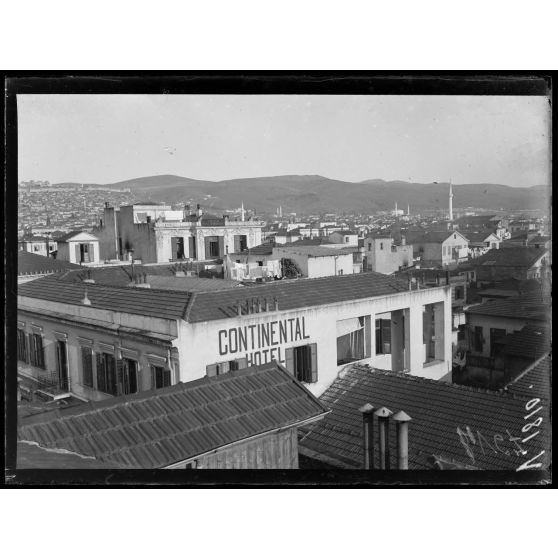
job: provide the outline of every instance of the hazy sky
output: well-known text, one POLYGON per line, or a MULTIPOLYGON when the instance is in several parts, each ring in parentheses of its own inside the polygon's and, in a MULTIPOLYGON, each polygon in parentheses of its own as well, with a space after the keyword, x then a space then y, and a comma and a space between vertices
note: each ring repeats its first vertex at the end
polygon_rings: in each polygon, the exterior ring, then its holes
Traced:
POLYGON ((19 139, 19 180, 37 180, 109 183, 148 175, 175 174, 191 178, 213 180, 286 174, 317 174, 341 180, 358 181, 372 178, 411 180, 419 182, 446 181, 457 183, 485 182, 521 186, 549 183, 549 108, 545 97, 417 96, 169 95, 18 95, 19 139))

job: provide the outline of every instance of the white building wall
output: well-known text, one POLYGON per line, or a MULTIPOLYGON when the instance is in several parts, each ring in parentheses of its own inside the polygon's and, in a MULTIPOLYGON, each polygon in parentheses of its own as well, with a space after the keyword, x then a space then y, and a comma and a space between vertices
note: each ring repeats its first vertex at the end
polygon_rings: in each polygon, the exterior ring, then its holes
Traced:
MULTIPOLYGON (((190 324, 185 322, 180 323, 179 345, 181 381, 189 381, 205 376, 207 365, 246 357, 254 363, 275 360, 285 364, 285 349, 312 343, 317 343, 318 382, 306 384, 312 393, 319 395, 330 385, 345 366, 337 366, 337 321, 350 318, 369 316, 373 325, 377 314, 408 308, 409 322, 408 326, 410 374, 435 379, 445 378, 451 372, 451 294, 448 286, 422 290, 406 292, 386 297, 293 310, 273 311, 235 317, 230 319, 190 324), (306 338, 258 348, 254 350, 233 352, 225 344, 224 334, 218 334, 231 329, 286 319, 298 319, 301 326, 301 333, 306 338), (423 321, 423 305, 444 301, 443 337, 444 360, 424 366, 424 348, 422 335, 423 321)), ((373 329, 369 334, 371 339, 370 357, 360 361, 381 368, 391 368, 384 355, 375 356, 375 337, 373 329)))

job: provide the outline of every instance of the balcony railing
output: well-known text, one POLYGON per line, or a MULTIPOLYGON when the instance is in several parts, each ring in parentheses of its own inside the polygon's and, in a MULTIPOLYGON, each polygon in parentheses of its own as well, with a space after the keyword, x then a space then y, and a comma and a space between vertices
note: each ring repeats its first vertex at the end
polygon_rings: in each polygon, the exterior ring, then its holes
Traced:
POLYGON ((38 376, 37 381, 38 385, 38 389, 46 391, 52 393, 62 393, 68 391, 68 382, 67 378, 60 378, 58 372, 48 372, 38 376))

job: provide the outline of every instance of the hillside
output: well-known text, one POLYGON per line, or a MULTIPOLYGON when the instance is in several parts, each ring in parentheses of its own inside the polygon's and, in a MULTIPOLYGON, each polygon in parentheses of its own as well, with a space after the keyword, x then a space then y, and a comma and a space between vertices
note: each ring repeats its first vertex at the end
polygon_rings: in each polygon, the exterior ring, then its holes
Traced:
MULTIPOLYGON (((171 203, 184 202, 196 202, 218 209, 236 207, 243 201, 245 206, 261 212, 274 212, 280 204, 285 212, 312 213, 332 211, 342 212, 356 211, 365 213, 393 208, 395 201, 402 210, 410 204, 411 210, 438 209, 446 208, 448 203, 448 184, 426 184, 373 179, 357 183, 336 180, 317 175, 288 175, 269 177, 235 179, 216 182, 199 180, 173 175, 161 175, 132 179, 103 186, 117 189, 128 188, 139 198, 148 198, 171 203)), ((548 207, 547 190, 543 185, 526 188, 514 188, 497 184, 453 184, 454 207, 483 207, 493 209, 541 209, 548 207)))

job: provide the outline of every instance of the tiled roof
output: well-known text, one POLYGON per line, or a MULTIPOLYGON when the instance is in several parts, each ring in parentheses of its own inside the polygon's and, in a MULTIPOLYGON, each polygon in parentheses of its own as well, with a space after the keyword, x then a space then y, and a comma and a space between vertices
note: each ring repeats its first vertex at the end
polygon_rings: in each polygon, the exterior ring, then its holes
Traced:
POLYGON ((501 266, 504 267, 522 267, 529 268, 543 256, 548 250, 544 248, 540 248, 517 246, 506 246, 502 244, 499 249, 492 249, 480 257, 471 262, 475 265, 481 265, 486 264, 493 267, 501 266))
POLYGON ((42 273, 55 273, 74 269, 78 270, 82 269, 81 266, 66 261, 31 253, 26 251, 18 251, 18 275, 42 273))
POLYGON ((84 233, 82 232, 87 232, 87 234, 93 234, 91 233, 86 231, 80 230, 74 230, 56 238, 57 243, 58 242, 65 242, 69 240, 79 234, 84 233))
POLYGON ((243 286, 240 282, 231 280, 221 279, 215 279, 192 277, 181 277, 169 276, 167 277, 147 274, 147 283, 150 283, 151 288, 167 290, 175 290, 193 292, 210 292, 224 290, 243 286))
POLYGON ((551 357, 545 356, 526 369, 523 373, 516 377, 511 383, 506 386, 505 391, 520 397, 524 397, 530 399, 535 398, 539 398, 546 401, 551 401, 551 357))
POLYGON ((92 402, 63 411, 59 410, 23 419, 18 427, 18 439, 38 442, 42 447, 65 449, 96 458, 103 462, 114 462, 125 468, 160 468, 189 459, 241 440, 318 418, 328 411, 308 390, 283 368, 274 362, 210 378, 205 378, 153 391, 113 398, 102 402, 92 402))
POLYGON ((308 279, 282 280, 263 284, 246 291, 237 289, 212 293, 195 293, 185 319, 190 322, 200 322, 234 317, 238 315, 236 301, 243 303, 257 292, 258 297, 271 299, 278 298, 279 310, 289 310, 355 300, 400 293, 408 290, 407 282, 382 274, 372 272, 308 279))
POLYGON ((271 243, 263 244, 244 250, 238 254, 249 255, 271 255, 273 251, 275 244, 271 243))
POLYGON ((319 236, 321 237, 307 238, 303 238, 299 240, 289 244, 282 246, 288 246, 286 245, 295 246, 305 246, 334 244, 329 239, 328 237, 319 236))
POLYGON ((37 444, 24 441, 17 442, 17 454, 16 469, 105 469, 122 468, 117 463, 109 462, 102 462, 92 457, 86 456, 79 453, 41 447, 37 444))
POLYGON ((430 231, 420 232, 408 231, 406 239, 408 244, 422 244, 435 243, 437 244, 442 243, 454 234, 458 234, 463 237, 464 235, 458 231, 430 231))
POLYGON ((487 230, 479 232, 474 232, 464 231, 462 234, 468 239, 470 243, 482 243, 486 241, 486 239, 493 235, 496 236, 492 231, 487 230))
POLYGON ((481 304, 470 306, 465 312, 469 314, 505 317, 521 319, 544 321, 548 319, 550 312, 549 301, 546 297, 542 298, 540 294, 530 294, 502 299, 491 300, 481 304))
POLYGON ((98 284, 63 283, 52 277, 45 277, 18 286, 18 295, 21 296, 68 304, 80 305, 87 287, 87 295, 91 303, 90 307, 174 320, 182 318, 185 312, 186 307, 191 297, 191 293, 150 289, 107 286, 98 284))
MULTIPOLYGON (((369 402, 377 409, 384 406, 395 413, 402 410, 412 418, 409 424, 409 469, 430 469, 437 458, 487 470, 514 470, 549 445, 548 405, 542 410, 545 414, 540 434, 524 444, 524 449, 529 452, 523 456, 515 454, 516 447, 509 437, 522 437, 522 428, 525 424, 525 404, 528 400, 507 394, 478 389, 397 373, 355 366, 330 386, 319 399, 333 411, 318 423, 303 428, 299 446, 302 452, 309 451, 348 468, 363 468, 363 420, 360 408, 369 402)), ((396 469, 396 432, 394 421, 390 420, 390 442, 391 468, 396 469)), ((378 449, 376 445, 375 464, 379 462, 378 449)), ((378 441, 376 422, 375 433, 378 441)))
POLYGON ((528 324, 518 331, 501 338, 495 342, 502 347, 505 355, 536 359, 548 354, 550 350, 550 342, 549 329, 546 324, 542 325, 528 324))
MULTIPOLYGON (((315 246, 311 246, 303 245, 299 246, 287 245, 282 246, 275 246, 291 253, 313 257, 337 256, 348 253, 348 252, 335 248, 329 248, 325 245, 315 246)), ((351 251, 356 251, 356 246, 355 248, 351 251)))

